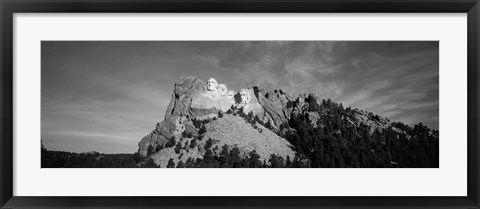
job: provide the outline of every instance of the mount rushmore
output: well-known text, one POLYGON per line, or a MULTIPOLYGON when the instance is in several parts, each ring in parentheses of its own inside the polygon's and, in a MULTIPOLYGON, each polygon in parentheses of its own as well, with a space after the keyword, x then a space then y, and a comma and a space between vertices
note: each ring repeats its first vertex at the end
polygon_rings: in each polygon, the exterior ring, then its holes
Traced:
POLYGON ((366 111, 344 107, 329 100, 321 99, 315 94, 301 94, 295 97, 280 89, 267 91, 257 86, 241 89, 237 91, 229 90, 226 84, 219 83, 212 77, 206 82, 191 76, 182 76, 175 84, 172 96, 163 120, 155 125, 155 129, 139 141, 137 155, 159 167, 225 167, 222 163, 226 153, 234 153, 244 160, 255 158, 259 165, 254 167, 264 167, 276 165, 295 167, 293 161, 297 167, 438 167, 438 132, 420 124, 412 127, 399 122, 392 122, 388 119, 366 111), (214 163, 197 163, 208 158, 214 163), (406 147, 416 147, 413 152, 406 147))
POLYGON ((290 147, 290 143, 264 127, 255 129, 246 123, 242 118, 226 114, 222 119, 218 116, 232 109, 240 110, 245 115, 250 113, 265 122, 275 124, 272 118, 265 114, 264 109, 255 95, 255 89, 242 89, 236 92, 228 89, 227 85, 218 83, 215 78, 210 78, 206 83, 194 77, 183 76, 175 85, 171 100, 167 108, 164 120, 156 125, 156 128, 139 142, 139 154, 144 157, 149 156, 162 167, 166 166, 169 159, 175 159, 174 162, 185 161, 189 158, 201 158, 206 151, 204 145, 209 138, 215 141, 212 151, 218 155, 224 145, 240 148, 241 154, 245 155, 254 150, 260 155, 260 159, 267 160, 272 153, 284 157, 288 156, 293 159, 294 153, 290 147), (200 127, 195 127, 194 121, 207 121, 216 119, 205 124, 206 133, 200 136, 198 132, 200 127), (169 142, 187 148, 176 152, 173 147, 167 147, 169 142), (158 150, 158 152, 150 156, 148 149, 158 150), (198 146, 191 146, 194 139, 198 146), (193 137, 185 137, 186 134, 193 137))

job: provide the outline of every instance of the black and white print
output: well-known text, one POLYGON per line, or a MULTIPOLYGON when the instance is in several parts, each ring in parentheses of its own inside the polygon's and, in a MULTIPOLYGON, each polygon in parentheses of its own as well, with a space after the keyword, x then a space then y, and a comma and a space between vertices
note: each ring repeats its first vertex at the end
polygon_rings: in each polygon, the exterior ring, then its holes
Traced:
POLYGON ((439 168, 439 41, 42 41, 41 47, 41 168, 439 168))

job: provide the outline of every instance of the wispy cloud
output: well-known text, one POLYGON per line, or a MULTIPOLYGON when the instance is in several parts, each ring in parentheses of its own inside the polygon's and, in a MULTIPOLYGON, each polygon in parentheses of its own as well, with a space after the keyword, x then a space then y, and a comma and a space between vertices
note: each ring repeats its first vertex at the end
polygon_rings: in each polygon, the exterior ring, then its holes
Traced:
POLYGON ((232 50, 225 55, 217 56, 219 67, 234 73, 233 79, 227 79, 226 83, 232 83, 238 86, 260 85, 267 89, 282 88, 293 94, 308 92, 313 92, 324 98, 330 98, 345 105, 368 110, 388 117, 393 120, 400 120, 410 124, 421 122, 438 129, 438 42, 246 42, 233 44, 232 50))

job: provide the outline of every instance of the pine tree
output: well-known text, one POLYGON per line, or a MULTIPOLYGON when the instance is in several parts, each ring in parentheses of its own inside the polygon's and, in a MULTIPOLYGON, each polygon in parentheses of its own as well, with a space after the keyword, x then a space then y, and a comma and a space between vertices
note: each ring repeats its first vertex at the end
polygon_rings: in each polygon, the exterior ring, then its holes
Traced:
POLYGON ((216 160, 214 155, 211 149, 207 149, 204 155, 204 156, 203 160, 199 161, 199 159, 197 159, 198 163, 196 161, 196 164, 199 164, 198 167, 209 168, 215 168, 220 166, 220 165, 219 161, 216 160))
POLYGON ((175 168, 175 164, 172 158, 168 161, 167 168, 175 168))
POLYGON ((206 143, 204 147, 206 149, 210 149, 212 147, 213 143, 213 139, 211 138, 210 138, 206 141, 206 143))
POLYGON ((238 147, 234 147, 230 152, 229 157, 230 155, 230 163, 233 168, 238 168, 242 167, 242 158, 240 156, 240 151, 238 147))
POLYGON ((155 149, 155 152, 159 152, 162 148, 163 150, 163 145, 157 145, 155 149))
POLYGON ((172 136, 166 144, 165 147, 167 148, 175 146, 175 142, 176 142, 174 137, 172 136))
POLYGON ((270 167, 273 168, 281 168, 285 167, 285 165, 282 157, 280 156, 278 156, 274 154, 273 153, 270 157, 269 161, 270 163, 270 167))
POLYGON ((191 141, 190 146, 190 148, 193 149, 197 146, 197 139, 195 138, 191 141))
POLYGON ((204 124, 202 124, 201 128, 200 128, 198 133, 200 134, 200 135, 205 133, 206 132, 206 128, 204 124))
POLYGON ((229 150, 228 145, 224 145, 223 147, 222 145, 222 150, 220 154, 220 167, 224 168, 228 168, 232 167, 231 163, 230 162, 229 150))
POLYGON ((193 159, 190 157, 189 157, 186 162, 185 165, 186 168, 194 168, 195 167, 195 163, 193 159))
POLYGON ((182 148, 181 142, 178 142, 176 146, 175 145, 175 149, 174 149, 176 154, 180 154, 180 152, 182 148))
POLYGON ((261 168, 262 166, 262 162, 260 161, 260 157, 255 150, 252 150, 249 154, 248 160, 247 163, 247 167, 254 168, 261 168))
POLYGON ((291 168, 293 164, 290 159, 290 156, 288 155, 287 154, 285 166, 287 168, 291 168))
POLYGON ((147 156, 149 156, 155 153, 155 150, 151 144, 150 144, 147 149, 147 156))
POLYGON ((179 161, 176 167, 177 168, 185 168, 185 166, 183 162, 184 161, 179 161))
POLYGON ((272 124, 271 123, 269 119, 265 125, 266 128, 272 130, 273 128, 272 124))
POLYGON ((253 113, 254 112, 250 111, 247 116, 246 118, 248 123, 252 123, 253 121, 253 116, 254 118, 253 113))

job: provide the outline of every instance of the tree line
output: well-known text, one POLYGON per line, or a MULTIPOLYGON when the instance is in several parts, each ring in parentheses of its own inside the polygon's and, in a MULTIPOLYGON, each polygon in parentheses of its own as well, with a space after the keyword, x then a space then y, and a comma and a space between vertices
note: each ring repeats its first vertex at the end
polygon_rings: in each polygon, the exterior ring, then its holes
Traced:
MULTIPOLYGON (((354 111, 329 100, 323 100, 321 104, 311 102, 309 110, 301 114, 293 115, 288 122, 281 127, 287 132, 283 136, 290 142, 297 153, 308 158, 310 167, 328 167, 332 168, 339 167, 362 168, 393 167, 417 168, 422 167, 439 167, 439 148, 438 131, 429 128, 420 123, 411 127, 400 122, 394 122, 386 129, 371 131, 367 125, 363 124, 359 126, 354 125, 349 121, 356 120, 354 111), (316 126, 312 125, 307 115, 317 111, 320 117, 316 126)), ((380 121, 380 117, 369 112, 369 120, 380 121)))

